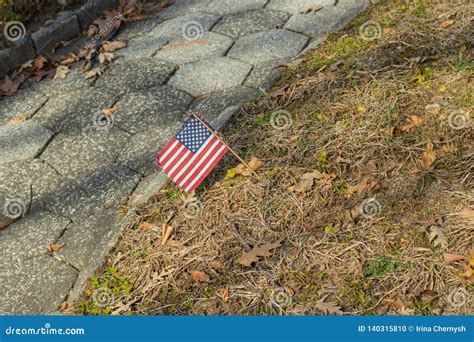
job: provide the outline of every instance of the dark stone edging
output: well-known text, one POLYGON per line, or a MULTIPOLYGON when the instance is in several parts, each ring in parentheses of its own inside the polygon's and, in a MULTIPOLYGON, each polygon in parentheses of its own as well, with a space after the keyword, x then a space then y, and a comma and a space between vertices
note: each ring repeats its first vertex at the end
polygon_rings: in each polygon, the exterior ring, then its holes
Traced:
POLYGON ((88 0, 88 2, 78 9, 66 15, 59 16, 49 25, 40 29, 16 42, 14 46, 0 51, 0 77, 4 77, 9 71, 19 67, 36 56, 51 53, 55 46, 62 41, 67 41, 77 36, 94 21, 93 20, 101 15, 103 11, 115 9, 119 6, 120 0, 88 0))

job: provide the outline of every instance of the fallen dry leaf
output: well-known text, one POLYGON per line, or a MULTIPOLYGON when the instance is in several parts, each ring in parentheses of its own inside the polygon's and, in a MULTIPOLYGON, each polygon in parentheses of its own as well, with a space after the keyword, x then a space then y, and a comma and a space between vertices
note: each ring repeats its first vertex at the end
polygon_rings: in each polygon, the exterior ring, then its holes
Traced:
POLYGON ((439 114, 441 109, 440 105, 436 103, 428 105, 425 108, 425 110, 428 114, 435 115, 439 114))
POLYGON ((341 308, 337 303, 333 302, 324 302, 321 300, 315 303, 315 307, 327 315, 332 315, 330 314, 337 315, 343 315, 344 313, 341 309, 341 308))
POLYGON ((466 219, 469 221, 474 221, 474 210, 470 208, 467 207, 462 210, 458 214, 461 218, 466 219))
POLYGON ((127 42, 123 40, 118 40, 116 41, 104 41, 102 44, 102 46, 105 52, 113 52, 119 49, 121 49, 127 46, 127 42))
POLYGON ((17 116, 13 118, 6 123, 6 125, 13 124, 15 124, 23 122, 27 120, 28 118, 28 116, 24 114, 17 116))
POLYGON ((436 154, 433 149, 433 145, 430 141, 427 145, 426 149, 423 153, 420 159, 417 163, 417 170, 413 170, 412 172, 424 171, 428 171, 432 169, 433 164, 436 159, 436 154))
POLYGON ((225 302, 227 302, 229 298, 229 291, 228 287, 222 287, 218 292, 218 296, 225 302))
POLYGON ((48 245, 48 249, 50 252, 54 252, 58 251, 64 247, 64 243, 60 243, 54 244, 52 243, 48 245))
POLYGON ((162 238, 160 242, 160 245, 165 245, 166 243, 169 239, 173 230, 173 227, 169 226, 165 224, 163 224, 162 233, 162 238))
POLYGON ((453 20, 446 20, 442 22, 441 22, 439 26, 441 28, 447 28, 453 25, 456 22, 453 20))
POLYGON ((242 257, 239 257, 238 262, 244 266, 251 267, 254 262, 258 261, 262 257, 267 257, 274 254, 270 251, 281 246, 281 241, 277 241, 276 243, 269 243, 263 244, 259 246, 255 246, 251 251, 243 253, 242 257))
POLYGON ((53 78, 54 79, 64 79, 69 73, 69 67, 65 65, 61 65, 56 68, 56 70, 55 74, 53 78))
POLYGON ((59 306, 58 310, 61 312, 63 312, 69 308, 70 306, 69 302, 66 301, 64 302, 59 306))
POLYGON ((241 175, 245 177, 251 176, 253 174, 252 170, 254 171, 260 168, 263 164, 258 158, 254 157, 253 156, 248 164, 249 167, 243 164, 239 164, 236 168, 229 170, 228 174, 232 177, 236 175, 241 175))
POLYGON ((140 222, 139 228, 144 231, 148 231, 153 229, 154 225, 150 223, 146 222, 142 222, 141 224, 140 222))
POLYGON ((115 54, 114 54, 110 52, 101 52, 99 55, 99 62, 102 64, 112 62, 115 58, 115 54))
POLYGON ((451 254, 447 253, 443 253, 443 256, 444 262, 448 264, 451 263, 467 259, 467 258, 461 255, 451 254))
POLYGON ((94 68, 87 72, 85 79, 89 79, 94 77, 98 75, 102 75, 103 72, 104 71, 98 68, 94 68))
POLYGON ((333 180, 336 176, 332 174, 328 174, 315 171, 313 172, 304 174, 301 178, 299 182, 294 186, 289 187, 286 191, 291 192, 303 193, 310 190, 313 186, 316 179, 321 188, 326 191, 331 189, 333 180))
POLYGON ((192 273, 191 271, 191 276, 194 281, 201 282, 209 282, 210 280, 209 276, 205 273, 200 271, 193 271, 192 273))
POLYGON ((422 117, 414 115, 412 115, 406 122, 403 126, 399 127, 402 132, 406 132, 414 128, 418 127, 422 125, 424 121, 422 117))
POLYGON ((378 189, 380 186, 378 182, 368 181, 369 180, 365 180, 354 186, 348 186, 346 193, 349 197, 353 195, 354 193, 358 193, 360 194, 366 191, 370 191, 378 189))
POLYGON ((435 247, 439 246, 444 249, 448 247, 448 241, 446 236, 440 227, 434 225, 429 227, 429 240, 435 247))
POLYGON ((107 118, 113 113, 117 111, 118 109, 117 107, 113 107, 111 108, 103 109, 101 110, 106 118, 107 118))

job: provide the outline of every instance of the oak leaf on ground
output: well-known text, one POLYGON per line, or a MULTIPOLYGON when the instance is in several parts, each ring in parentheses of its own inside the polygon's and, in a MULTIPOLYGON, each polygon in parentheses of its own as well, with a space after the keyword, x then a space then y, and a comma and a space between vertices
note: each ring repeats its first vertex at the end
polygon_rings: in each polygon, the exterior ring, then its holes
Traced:
POLYGON ((251 267, 253 262, 259 261, 261 257, 267 257, 273 254, 272 250, 277 248, 281 246, 281 240, 274 243, 267 243, 255 246, 253 249, 248 252, 243 253, 241 257, 238 258, 238 262, 244 266, 251 267))

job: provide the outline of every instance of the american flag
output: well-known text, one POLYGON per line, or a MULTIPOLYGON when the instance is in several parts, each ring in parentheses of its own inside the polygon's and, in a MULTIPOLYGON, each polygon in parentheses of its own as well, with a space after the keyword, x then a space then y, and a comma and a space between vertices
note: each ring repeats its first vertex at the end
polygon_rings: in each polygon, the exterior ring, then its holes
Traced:
POLYGON ((204 126, 199 120, 192 116, 186 122, 180 130, 166 145, 158 154, 156 158, 155 164, 160 167, 163 171, 167 175, 186 192, 192 192, 207 176, 228 151, 224 143, 218 139, 217 135, 204 126))

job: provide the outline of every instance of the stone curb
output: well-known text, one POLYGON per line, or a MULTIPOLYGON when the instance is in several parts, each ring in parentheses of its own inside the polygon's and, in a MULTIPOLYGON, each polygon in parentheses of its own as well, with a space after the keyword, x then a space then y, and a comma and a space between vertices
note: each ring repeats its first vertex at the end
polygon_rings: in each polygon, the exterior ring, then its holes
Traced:
POLYGON ((93 21, 93 20, 101 15, 103 11, 115 9, 119 6, 120 0, 89 0, 86 4, 76 10, 64 15, 60 15, 50 24, 38 30, 16 42, 14 46, 0 51, 0 77, 4 77, 10 71, 20 66, 38 55, 44 55, 52 52, 55 46, 62 41, 67 41, 79 35, 81 31, 88 27, 93 21))

